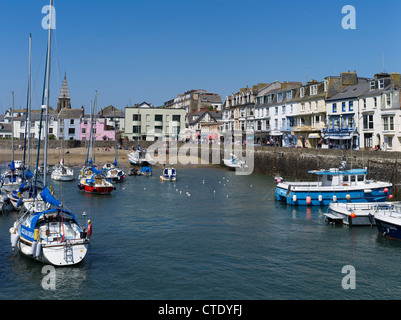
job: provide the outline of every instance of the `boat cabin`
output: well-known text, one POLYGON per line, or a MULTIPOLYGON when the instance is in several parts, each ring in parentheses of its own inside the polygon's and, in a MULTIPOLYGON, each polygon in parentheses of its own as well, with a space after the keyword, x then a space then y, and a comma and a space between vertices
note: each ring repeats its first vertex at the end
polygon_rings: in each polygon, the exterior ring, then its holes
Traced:
POLYGON ((367 170, 365 169, 340 170, 340 169, 331 169, 327 170, 313 171, 308 172, 318 175, 318 184, 321 186, 354 186, 364 184, 366 180, 367 170))

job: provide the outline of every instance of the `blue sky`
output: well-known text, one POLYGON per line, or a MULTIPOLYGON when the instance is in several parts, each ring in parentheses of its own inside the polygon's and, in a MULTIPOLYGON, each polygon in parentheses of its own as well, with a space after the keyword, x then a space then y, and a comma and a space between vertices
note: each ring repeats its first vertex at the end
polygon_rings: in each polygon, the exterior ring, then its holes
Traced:
MULTIPOLYGON (((56 16, 56 29, 53 34, 52 57, 51 105, 55 106, 65 72, 67 76, 73 107, 88 106, 98 89, 98 108, 113 105, 121 109, 128 105, 146 101, 157 106, 185 91, 192 89, 203 89, 218 93, 224 98, 240 88, 260 82, 321 80, 326 76, 350 70, 368 78, 383 70, 383 56, 385 72, 401 72, 401 26, 398 22, 401 14, 401 1, 395 0, 372 1, 326 0, 285 1, 189 0, 108 1, 102 0, 55 0, 56 16), (344 15, 340 12, 345 5, 353 5, 356 10, 356 30, 344 30, 340 24, 344 15)), ((28 36, 32 32, 33 42, 32 72, 33 86, 32 103, 34 109, 39 109, 42 93, 47 33, 40 25, 44 16, 40 11, 50 1, 40 0, 0 0, 0 114, 11 105, 11 91, 15 91, 15 107, 25 107, 28 71, 28 36)))

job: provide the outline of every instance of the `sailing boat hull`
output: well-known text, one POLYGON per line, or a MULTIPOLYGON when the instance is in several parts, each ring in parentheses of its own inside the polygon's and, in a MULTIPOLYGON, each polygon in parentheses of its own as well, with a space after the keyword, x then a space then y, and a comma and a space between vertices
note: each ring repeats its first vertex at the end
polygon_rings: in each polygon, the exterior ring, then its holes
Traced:
POLYGON ((38 251, 38 243, 32 242, 25 239, 19 239, 16 246, 17 250, 24 255, 28 257, 38 261, 56 266, 65 266, 77 264, 81 262, 85 257, 89 247, 89 241, 84 240, 79 243, 62 243, 51 245, 46 245, 40 246, 38 251))
POLYGON ((81 184, 79 184, 78 187, 80 190, 88 193, 97 194, 109 194, 115 189, 114 186, 93 186, 81 184))

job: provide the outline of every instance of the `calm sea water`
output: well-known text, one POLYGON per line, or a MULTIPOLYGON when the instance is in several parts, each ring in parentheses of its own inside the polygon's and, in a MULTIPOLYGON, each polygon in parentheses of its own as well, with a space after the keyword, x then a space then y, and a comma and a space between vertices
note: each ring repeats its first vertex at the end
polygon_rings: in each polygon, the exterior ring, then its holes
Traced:
POLYGON ((382 238, 375 227, 335 227, 325 223, 323 214, 327 208, 292 208, 274 202, 274 182, 272 177, 261 175, 239 176, 223 168, 184 168, 178 170, 178 181, 174 183, 160 183, 158 170, 151 178, 130 176, 109 196, 94 196, 77 191, 77 182, 51 183, 59 199, 83 221, 82 211, 92 220, 94 233, 91 239, 91 249, 83 263, 76 267, 56 268, 56 290, 44 290, 41 285, 43 264, 31 260, 13 251, 10 244, 9 230, 16 218, 16 214, 0 215, 0 299, 66 299, 193 300, 232 300, 355 299, 401 299, 401 285, 399 275, 401 256, 401 243, 382 238), (347 265, 354 266, 356 273, 356 290, 342 289, 342 268, 347 265))

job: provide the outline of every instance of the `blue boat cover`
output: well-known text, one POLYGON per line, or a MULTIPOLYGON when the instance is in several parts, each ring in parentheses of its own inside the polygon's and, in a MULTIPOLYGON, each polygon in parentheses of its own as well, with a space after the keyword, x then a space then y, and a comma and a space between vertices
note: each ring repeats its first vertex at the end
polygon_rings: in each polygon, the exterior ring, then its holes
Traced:
POLYGON ((42 199, 48 203, 57 207, 59 207, 61 206, 61 202, 54 198, 50 191, 47 187, 45 187, 42 192, 41 195, 42 199))
POLYGON ((28 179, 32 178, 34 176, 32 172, 28 169, 27 170, 25 173, 25 177, 28 179))
POLYGON ((15 164, 13 160, 9 165, 11 171, 14 171, 15 169, 15 164))
POLYGON ((148 172, 152 172, 152 169, 149 167, 148 167, 145 166, 141 168, 141 172, 145 172, 143 173, 148 172))

